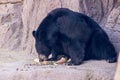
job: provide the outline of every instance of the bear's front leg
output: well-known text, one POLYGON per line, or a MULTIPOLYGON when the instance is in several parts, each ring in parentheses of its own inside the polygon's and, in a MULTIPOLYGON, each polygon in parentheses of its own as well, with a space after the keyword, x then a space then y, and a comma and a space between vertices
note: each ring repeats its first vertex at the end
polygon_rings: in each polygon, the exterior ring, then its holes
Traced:
POLYGON ((69 44, 71 45, 68 46, 69 50, 69 52, 68 50, 71 60, 72 61, 65 63, 68 65, 78 65, 82 63, 84 59, 85 56, 84 51, 84 43, 80 43, 76 41, 73 42, 69 44))

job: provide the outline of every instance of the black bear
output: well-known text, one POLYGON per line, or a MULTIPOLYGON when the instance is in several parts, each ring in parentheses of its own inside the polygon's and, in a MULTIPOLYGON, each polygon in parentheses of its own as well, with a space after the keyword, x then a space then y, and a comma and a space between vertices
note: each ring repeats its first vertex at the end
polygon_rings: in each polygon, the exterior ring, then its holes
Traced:
POLYGON ((71 62, 68 63, 71 65, 77 65, 81 64, 84 60, 94 59, 99 60, 103 59, 108 61, 109 63, 116 62, 117 60, 117 53, 113 45, 110 41, 106 33, 94 20, 87 16, 81 13, 75 12, 70 10, 66 8, 57 8, 49 13, 43 20, 36 31, 33 31, 32 33, 35 39, 35 47, 38 53, 39 57, 42 55, 44 55, 44 57, 39 59, 41 60, 39 61, 48 60, 48 56, 52 53, 52 57, 50 60, 56 60, 59 55, 63 55, 66 56, 71 59, 71 62))

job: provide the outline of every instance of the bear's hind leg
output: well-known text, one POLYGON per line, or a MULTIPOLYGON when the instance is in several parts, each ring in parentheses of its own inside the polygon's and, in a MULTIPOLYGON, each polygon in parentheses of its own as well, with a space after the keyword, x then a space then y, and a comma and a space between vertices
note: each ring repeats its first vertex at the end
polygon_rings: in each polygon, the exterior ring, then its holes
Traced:
POLYGON ((93 35, 92 40, 91 46, 92 48, 92 55, 93 53, 94 57, 92 57, 92 59, 96 59, 99 60, 103 59, 110 63, 116 62, 117 60, 117 53, 113 45, 109 39, 107 35, 103 30, 100 30, 98 31, 93 35))
POLYGON ((110 58, 106 60, 107 62, 112 63, 117 62, 117 57, 112 57, 114 58, 110 58))

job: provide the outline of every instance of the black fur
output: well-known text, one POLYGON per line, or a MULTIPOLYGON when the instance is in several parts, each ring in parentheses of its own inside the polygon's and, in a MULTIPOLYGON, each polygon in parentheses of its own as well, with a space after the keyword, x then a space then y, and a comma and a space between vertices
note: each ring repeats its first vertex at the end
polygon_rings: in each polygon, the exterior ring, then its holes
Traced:
POLYGON ((52 52, 53 57, 49 60, 56 60, 59 55, 64 55, 71 59, 70 65, 71 64, 77 65, 81 63, 85 60, 94 59, 99 60, 104 59, 108 61, 109 62, 116 62, 117 60, 117 54, 114 47, 110 41, 106 33, 94 20, 87 16, 83 14, 76 12, 74 12, 68 9, 64 8, 57 8, 49 13, 43 20, 36 31, 33 31, 33 36, 34 36, 36 41, 35 46, 37 51, 39 55, 42 54, 44 54, 47 58, 52 52))

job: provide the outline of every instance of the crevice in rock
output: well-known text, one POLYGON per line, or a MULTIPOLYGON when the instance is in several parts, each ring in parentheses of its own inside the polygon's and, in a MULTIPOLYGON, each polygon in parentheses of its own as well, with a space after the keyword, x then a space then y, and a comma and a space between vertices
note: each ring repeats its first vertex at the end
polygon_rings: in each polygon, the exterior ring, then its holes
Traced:
POLYGON ((60 0, 61 8, 63 8, 62 1, 63 0, 60 0))
POLYGON ((0 6, 2 4, 12 4, 23 3, 25 1, 23 0, 19 1, 10 1, 0 2, 0 6))

